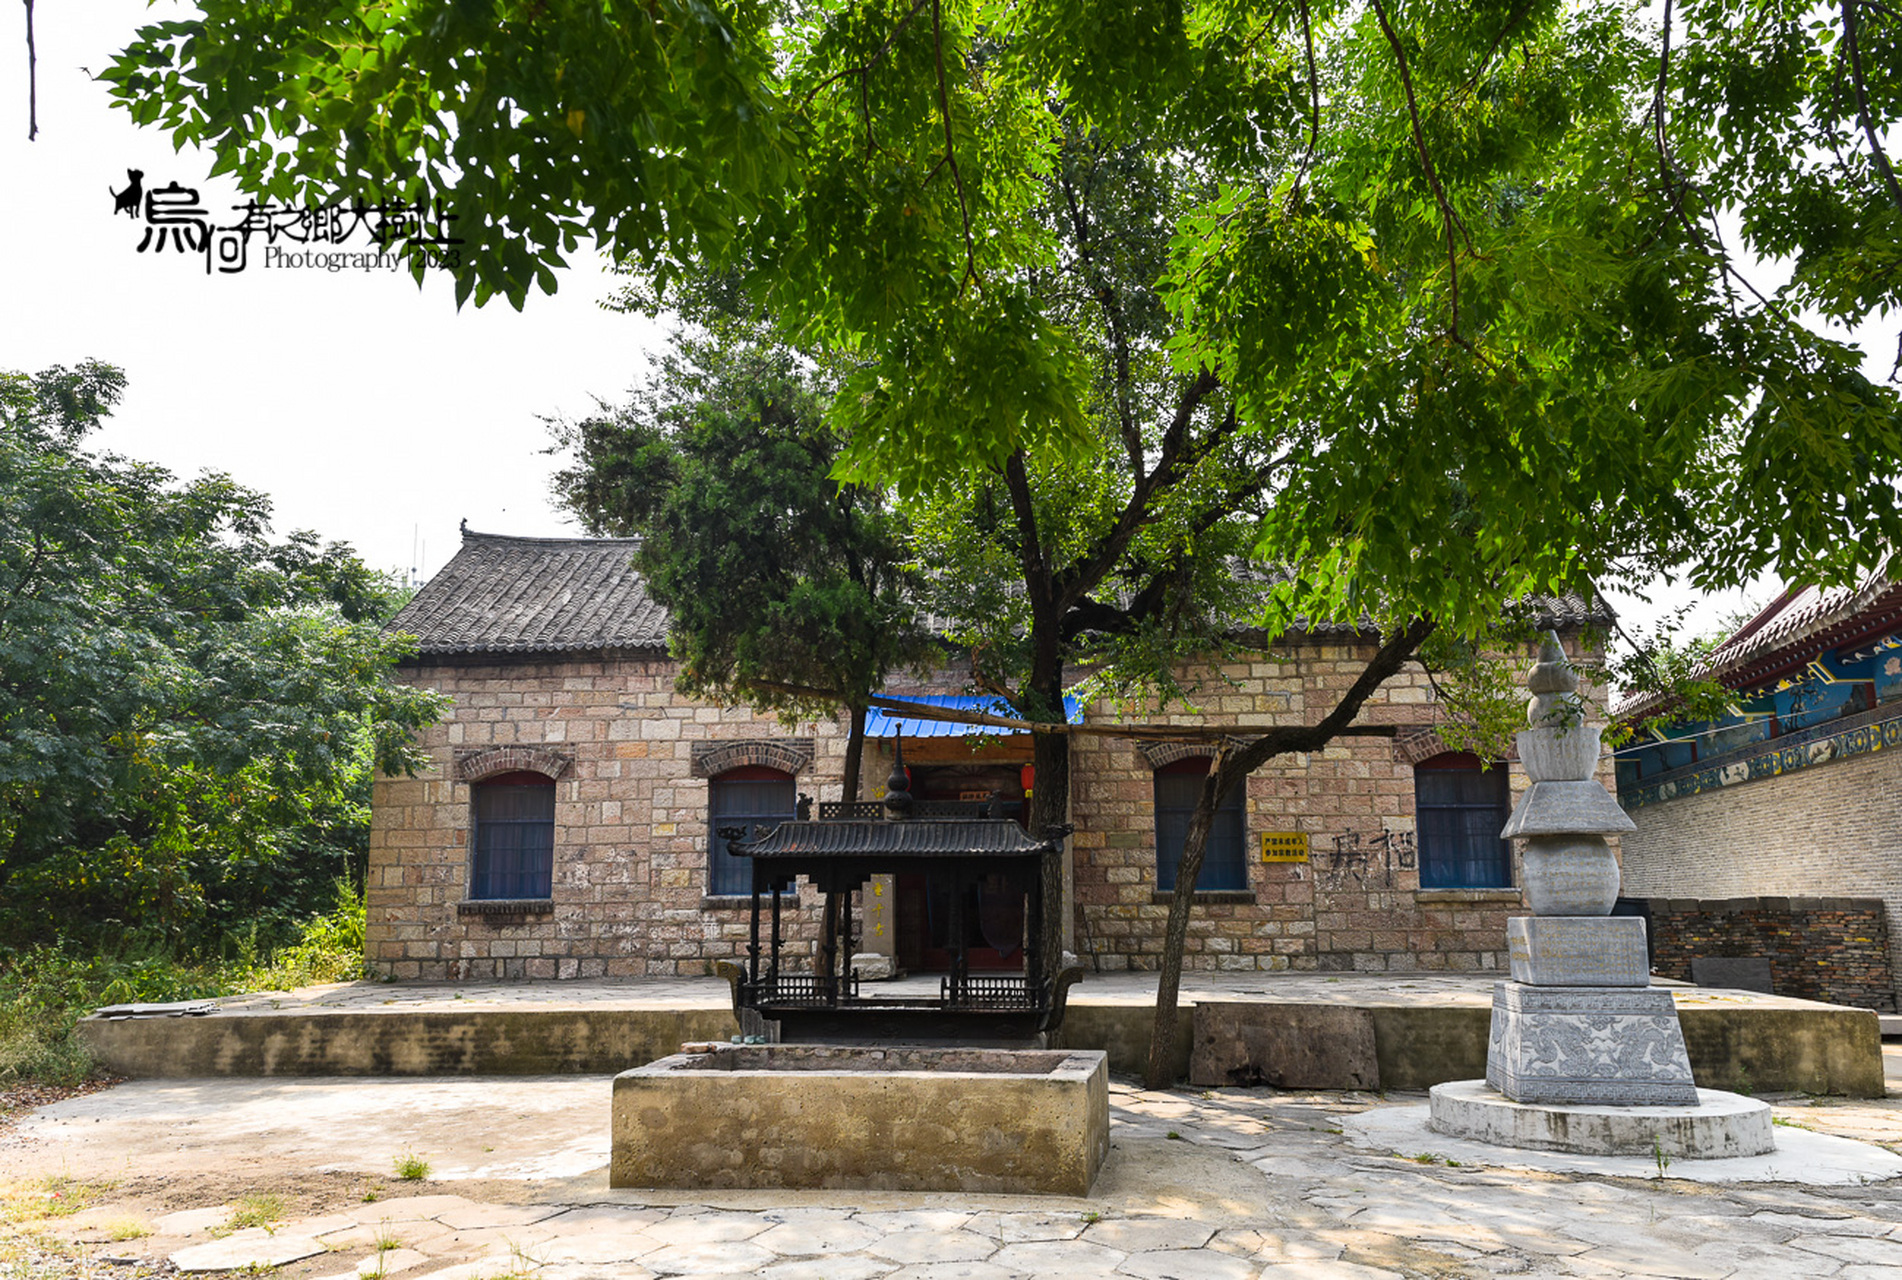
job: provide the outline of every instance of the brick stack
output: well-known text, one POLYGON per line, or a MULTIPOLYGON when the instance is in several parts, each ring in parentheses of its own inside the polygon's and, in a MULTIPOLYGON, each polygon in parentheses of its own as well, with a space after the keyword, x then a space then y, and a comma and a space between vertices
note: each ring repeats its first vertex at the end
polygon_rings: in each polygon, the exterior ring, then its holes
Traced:
POLYGON ((1653 969, 1662 976, 1689 981, 1694 957, 1764 957, 1769 959, 1773 989, 1777 994, 1886 1011, 1896 1010, 1891 954, 1883 901, 1879 899, 1824 897, 1756 897, 1719 900, 1642 898, 1650 919, 1653 969))

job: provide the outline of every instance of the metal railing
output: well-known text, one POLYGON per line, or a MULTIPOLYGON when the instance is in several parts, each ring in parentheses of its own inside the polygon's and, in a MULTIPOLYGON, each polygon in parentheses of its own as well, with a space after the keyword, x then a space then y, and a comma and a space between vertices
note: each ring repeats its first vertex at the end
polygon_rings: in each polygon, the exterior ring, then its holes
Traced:
POLYGON ((859 995, 859 979, 855 976, 845 978, 811 975, 781 975, 775 979, 764 979, 753 986, 755 1002, 765 1005, 825 1007, 844 1001, 856 1000, 859 995))
POLYGON ((966 976, 956 984, 950 975, 941 980, 940 997, 946 1008, 963 1009, 1029 1010, 1038 1007, 1027 978, 1021 975, 966 976))

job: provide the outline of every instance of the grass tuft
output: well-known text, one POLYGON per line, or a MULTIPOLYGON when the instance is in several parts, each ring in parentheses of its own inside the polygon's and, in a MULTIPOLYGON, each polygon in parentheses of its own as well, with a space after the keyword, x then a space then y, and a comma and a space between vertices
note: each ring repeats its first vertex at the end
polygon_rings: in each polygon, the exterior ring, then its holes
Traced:
POLYGON ((71 1216, 93 1206, 98 1200, 118 1185, 112 1181, 86 1181, 63 1176, 50 1176, 36 1181, 0 1185, 0 1225, 12 1226, 71 1216))
POLYGON ((234 1212, 223 1229, 224 1233, 251 1228, 268 1228, 282 1220, 285 1214, 285 1202, 281 1194, 266 1192, 246 1194, 237 1198, 234 1204, 234 1212))

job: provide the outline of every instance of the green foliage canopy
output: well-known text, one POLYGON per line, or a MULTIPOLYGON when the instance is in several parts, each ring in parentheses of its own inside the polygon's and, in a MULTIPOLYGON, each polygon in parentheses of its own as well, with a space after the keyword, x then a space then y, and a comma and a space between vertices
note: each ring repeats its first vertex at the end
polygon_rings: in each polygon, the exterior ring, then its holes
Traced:
POLYGON ((1268 433, 1240 431, 1232 397, 1207 370, 1178 368, 1168 349, 1177 328, 1161 294, 1170 270, 1172 227, 1206 193, 1172 141, 1138 133, 1119 145, 1094 132, 1062 134, 1031 214, 1054 250, 1025 277, 1070 349, 1078 394, 1080 443, 1021 443, 997 466, 966 471, 957 484, 920 489, 903 504, 912 519, 922 599, 971 656, 973 682, 1003 695, 1031 720, 1060 721, 1065 668, 1093 667, 1107 690, 1133 697, 1176 693, 1182 658, 1217 651, 1267 586, 1257 576, 1235 573, 1273 499, 1276 439, 1268 433))
POLYGON ((133 116, 215 149, 220 164, 275 195, 360 194, 430 183, 478 240, 462 287, 520 298, 587 233, 667 284, 697 262, 744 268, 762 304, 800 342, 854 358, 830 414, 852 443, 851 474, 917 492, 945 487, 1026 447, 1089 454, 1090 356, 1041 284, 1064 251, 1043 201, 1070 139, 1148 137, 1174 158, 1192 198, 1165 212, 1171 239, 1156 295, 1172 319, 1166 354, 1178 376, 1215 378, 1244 433, 1268 437, 1286 460, 1257 551, 1292 570, 1276 616, 1353 616, 1374 599, 1477 635, 1497 599, 1687 564, 1707 587, 1774 568, 1791 577, 1840 576, 1902 532, 1896 395, 1856 373, 1858 355, 1799 321, 1801 305, 1853 320, 1902 303, 1895 249, 1902 200, 1881 147, 1902 119, 1895 8, 1849 0, 1833 15, 1781 0, 1690 0, 1653 27, 1626 2, 1107 0, 1057 5, 994 0, 610 4, 523 2, 295 5, 205 0, 202 17, 146 28, 107 75, 133 116), (1741 211, 1745 251, 1797 259, 1789 287, 1754 292, 1716 220, 1741 211))
MULTIPOLYGON (((767 336, 730 322, 717 334, 685 334, 627 406, 574 424, 556 424, 557 445, 572 452, 574 464, 555 477, 556 496, 594 533, 640 536, 635 561, 655 598, 668 608, 682 692, 794 714, 830 715, 841 702, 853 711, 855 732, 861 735, 866 701, 899 666, 929 664, 940 652, 920 624, 902 565, 908 556, 902 523, 878 491, 833 479, 842 441, 824 425, 821 376, 767 336)), ((848 793, 856 792, 857 738, 848 752, 848 793)))
POLYGON ((584 0, 458 0, 412 4, 355 3, 284 4, 271 0, 211 0, 196 17, 148 25, 102 77, 135 120, 167 128, 178 141, 205 144, 252 192, 281 202, 324 204, 335 198, 437 200, 477 265, 457 278, 457 301, 504 296, 519 309, 532 285, 552 294, 555 268, 588 236, 621 257, 723 245, 762 191, 773 189, 789 155, 781 138, 765 6, 681 0, 601 3, 584 0))
POLYGON ((274 894, 294 878, 326 894, 366 817, 368 768, 413 769, 419 762, 410 735, 440 713, 441 697, 384 678, 405 642, 379 629, 393 605, 392 588, 341 545, 320 546, 312 534, 269 539, 267 500, 214 473, 180 485, 163 469, 85 450, 84 440, 120 397, 124 378, 110 366, 88 363, 29 375, 0 374, 0 902, 0 934, 46 937, 92 929, 130 928, 195 939, 287 907, 274 894))

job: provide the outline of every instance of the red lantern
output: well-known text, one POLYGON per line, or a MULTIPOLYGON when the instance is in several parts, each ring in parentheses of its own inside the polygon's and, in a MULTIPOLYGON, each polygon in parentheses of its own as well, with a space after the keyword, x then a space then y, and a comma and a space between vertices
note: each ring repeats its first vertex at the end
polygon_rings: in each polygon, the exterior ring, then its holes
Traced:
POLYGON ((1034 764, 1024 764, 1020 770, 1020 781, 1023 794, 1028 797, 1033 793, 1035 774, 1034 764))

